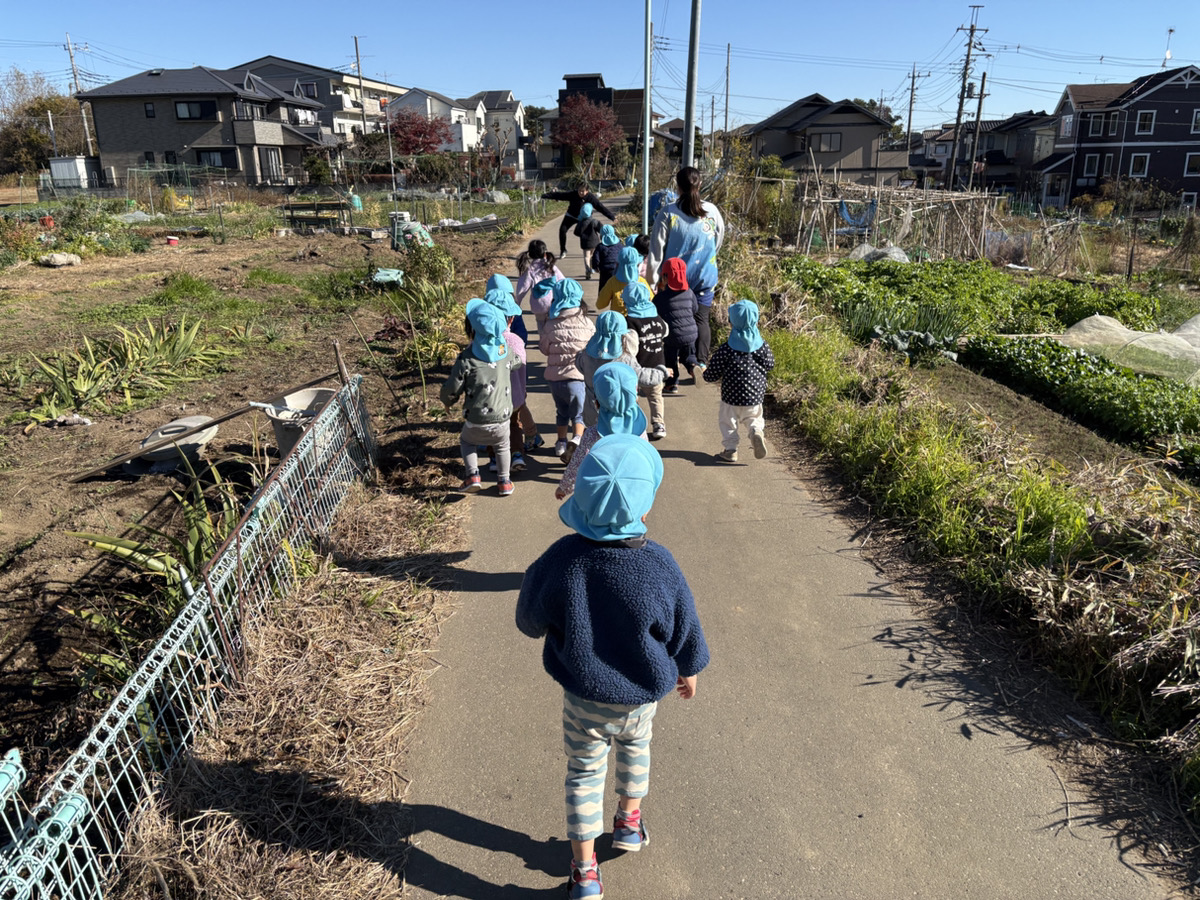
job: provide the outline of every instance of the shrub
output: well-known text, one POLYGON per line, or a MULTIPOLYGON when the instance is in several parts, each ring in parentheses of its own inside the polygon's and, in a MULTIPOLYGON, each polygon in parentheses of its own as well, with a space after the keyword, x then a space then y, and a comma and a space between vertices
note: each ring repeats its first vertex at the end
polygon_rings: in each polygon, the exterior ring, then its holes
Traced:
POLYGON ((435 244, 428 246, 412 246, 407 251, 402 266, 407 281, 414 282, 423 282, 448 284, 453 281, 455 271, 454 260, 450 253, 435 244))

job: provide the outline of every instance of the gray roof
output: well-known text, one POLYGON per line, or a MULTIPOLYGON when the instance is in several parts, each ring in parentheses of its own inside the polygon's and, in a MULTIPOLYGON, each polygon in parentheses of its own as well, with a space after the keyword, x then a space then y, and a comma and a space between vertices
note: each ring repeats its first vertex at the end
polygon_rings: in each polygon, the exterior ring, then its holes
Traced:
POLYGON ((244 100, 263 102, 282 100, 290 104, 319 110, 323 104, 295 94, 291 89, 281 88, 276 80, 272 83, 243 69, 235 70, 219 70, 198 66, 190 69, 152 69, 79 94, 80 98, 85 100, 126 97, 174 95, 232 95, 244 100))
POLYGON ((512 95, 512 90, 493 90, 478 92, 463 100, 469 101, 472 106, 481 99, 486 110, 515 109, 520 105, 520 101, 513 99, 509 99, 512 95))
POLYGON ((452 107, 465 109, 472 107, 462 105, 464 101, 452 98, 438 92, 428 89, 417 87, 410 89, 414 92, 419 92, 446 104, 452 107))
POLYGON ((769 130, 773 131, 794 132, 801 131, 828 115, 840 110, 848 109, 878 122, 881 126, 890 127, 890 123, 863 107, 848 100, 832 101, 817 92, 797 101, 749 128, 747 134, 754 134, 769 130))

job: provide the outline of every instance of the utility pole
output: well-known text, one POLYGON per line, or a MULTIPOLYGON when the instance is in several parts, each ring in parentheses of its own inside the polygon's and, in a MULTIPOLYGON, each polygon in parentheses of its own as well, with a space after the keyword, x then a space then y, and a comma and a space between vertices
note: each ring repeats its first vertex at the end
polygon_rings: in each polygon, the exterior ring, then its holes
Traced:
POLYGON ((651 15, 651 0, 645 0, 644 91, 643 100, 642 147, 642 221, 641 233, 646 234, 650 232, 649 214, 650 192, 650 166, 651 112, 652 98, 651 94, 652 76, 651 72, 653 31, 651 15))
MULTIPOLYGON (((75 59, 74 50, 69 34, 70 33, 66 33, 66 48, 69 54, 74 80, 75 92, 77 96, 81 92, 78 70, 75 59)), ((92 140, 85 110, 84 111, 82 104, 80 109, 86 140, 88 157, 93 154, 92 140)))
POLYGON ((359 47, 358 36, 354 36, 354 40, 356 53, 356 68, 358 76, 360 91, 360 107, 362 122, 362 131, 364 142, 367 134, 367 121, 365 109, 365 95, 359 47))
MULTIPOLYGON (((985 95, 987 73, 984 71, 981 76, 980 86, 971 155, 969 162, 970 170, 967 187, 968 192, 972 190, 974 177, 975 162, 978 151, 983 102, 985 95)), ((981 184, 983 180, 981 175, 981 184)))
POLYGON ((727 59, 725 75, 725 99, 723 144, 722 165, 725 167, 728 154, 729 142, 729 99, 731 44, 727 42, 727 59))
MULTIPOLYGON (((955 173, 964 105, 967 94, 967 86, 970 70, 972 52, 975 48, 975 34, 980 30, 986 33, 987 29, 977 29, 978 12, 982 5, 970 5, 973 11, 971 24, 969 30, 965 60, 962 73, 961 85, 953 136, 950 158, 948 162, 944 185, 944 189, 950 189, 953 182, 955 173)), ((956 30, 961 31, 966 30, 961 26, 956 30)))
POLYGON ((710 95, 710 123, 709 146, 709 153, 711 153, 715 140, 715 95, 710 95))
POLYGON ((696 117, 695 113, 696 87, 698 75, 698 51, 700 28, 701 0, 692 0, 688 67, 686 88, 684 133, 681 163, 684 167, 693 165, 695 150, 695 137, 696 117))

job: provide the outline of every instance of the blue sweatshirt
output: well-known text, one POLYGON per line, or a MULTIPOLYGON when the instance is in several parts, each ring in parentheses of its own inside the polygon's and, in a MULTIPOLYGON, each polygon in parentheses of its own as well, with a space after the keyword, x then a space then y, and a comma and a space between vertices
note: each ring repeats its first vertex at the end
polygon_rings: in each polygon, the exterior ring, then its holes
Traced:
POLYGON ((657 701, 671 692, 679 677, 697 675, 709 662, 709 653, 687 582, 669 550, 645 538, 603 544, 572 533, 556 542, 526 571, 517 604, 516 624, 528 637, 545 638, 543 660, 546 671, 569 692, 592 702, 635 705, 657 701))

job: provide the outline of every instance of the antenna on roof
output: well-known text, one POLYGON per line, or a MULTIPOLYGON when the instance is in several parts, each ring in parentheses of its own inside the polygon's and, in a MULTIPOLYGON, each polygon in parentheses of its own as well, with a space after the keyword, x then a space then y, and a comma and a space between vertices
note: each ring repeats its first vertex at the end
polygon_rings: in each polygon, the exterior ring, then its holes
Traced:
POLYGON ((1173 27, 1169 27, 1167 31, 1167 44, 1164 59, 1161 68, 1166 69, 1169 62, 1172 58, 1170 47, 1170 40, 1175 30, 1173 27))

